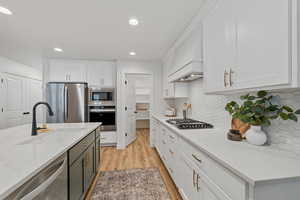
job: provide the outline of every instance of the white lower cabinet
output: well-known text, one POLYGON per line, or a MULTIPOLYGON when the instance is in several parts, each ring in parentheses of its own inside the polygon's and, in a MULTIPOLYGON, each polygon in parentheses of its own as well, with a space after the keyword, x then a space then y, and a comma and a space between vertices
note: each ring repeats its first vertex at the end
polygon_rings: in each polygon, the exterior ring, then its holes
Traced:
POLYGON ((116 144, 117 142, 117 136, 115 131, 105 131, 101 132, 101 145, 107 146, 106 145, 116 144))

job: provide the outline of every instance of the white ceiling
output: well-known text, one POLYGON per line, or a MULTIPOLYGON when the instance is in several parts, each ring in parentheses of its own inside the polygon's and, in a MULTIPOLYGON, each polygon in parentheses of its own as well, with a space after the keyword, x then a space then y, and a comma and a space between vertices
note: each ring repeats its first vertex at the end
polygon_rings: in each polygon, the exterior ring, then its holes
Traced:
POLYGON ((37 65, 40 61, 41 56, 70 58, 91 59, 103 59, 107 60, 118 59, 126 59, 131 58, 128 53, 131 51, 137 52, 135 59, 144 60, 158 60, 162 57, 182 32, 199 10, 202 4, 203 0, 51 0, 47 1, 41 0, 0 0, 0 5, 10 9, 14 14, 11 16, 0 14, 0 55, 12 57, 26 64, 37 65), (130 27, 128 24, 128 19, 133 16, 137 17, 141 24, 137 27, 130 27), (59 47, 63 49, 63 53, 52 52, 54 47, 59 47))

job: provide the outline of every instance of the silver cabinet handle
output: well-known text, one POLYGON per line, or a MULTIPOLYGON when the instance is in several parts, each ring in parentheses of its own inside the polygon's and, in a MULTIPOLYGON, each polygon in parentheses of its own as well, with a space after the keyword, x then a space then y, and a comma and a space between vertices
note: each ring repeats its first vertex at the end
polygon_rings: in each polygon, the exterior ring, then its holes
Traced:
POLYGON ((225 68, 224 75, 224 79, 223 77, 224 81, 224 87, 227 87, 228 86, 227 81, 228 72, 227 72, 225 68))
POLYGON ((174 154, 174 152, 173 151, 169 149, 169 151, 173 156, 174 154))
POLYGON ((20 199, 22 200, 31 200, 38 196, 40 194, 48 188, 57 178, 63 171, 67 162, 67 159, 64 159, 64 160, 60 166, 55 173, 53 173, 47 180, 42 183, 35 189, 20 199))
POLYGON ((167 144, 166 143, 163 139, 162 142, 163 144, 167 144))
POLYGON ((197 186, 196 185, 195 180, 195 174, 196 176, 195 170, 193 170, 193 187, 197 186))
POLYGON ((192 156, 194 159, 200 163, 202 163, 202 160, 197 157, 196 155, 192 154, 192 156))
POLYGON ((234 72, 230 67, 229 78, 229 82, 230 88, 233 84, 232 75, 234 72))
POLYGON ((200 189, 199 181, 200 177, 197 173, 197 179, 196 183, 197 187, 197 192, 199 192, 201 188, 200 189))

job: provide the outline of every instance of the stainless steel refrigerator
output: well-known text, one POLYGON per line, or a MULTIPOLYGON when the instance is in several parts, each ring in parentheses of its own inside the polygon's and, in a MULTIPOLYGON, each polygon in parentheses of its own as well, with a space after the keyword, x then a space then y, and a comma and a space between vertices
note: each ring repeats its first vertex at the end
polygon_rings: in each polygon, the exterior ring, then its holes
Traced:
POLYGON ((54 115, 53 117, 47 116, 47 123, 73 123, 88 122, 88 83, 71 83, 55 82, 51 82, 47 84, 46 95, 47 101, 53 109, 54 115))

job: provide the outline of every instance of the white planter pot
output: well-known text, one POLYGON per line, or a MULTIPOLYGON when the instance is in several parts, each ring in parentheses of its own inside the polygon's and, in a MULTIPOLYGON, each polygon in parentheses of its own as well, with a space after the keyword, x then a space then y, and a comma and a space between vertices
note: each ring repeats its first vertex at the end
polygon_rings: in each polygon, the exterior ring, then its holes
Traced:
POLYGON ((246 135, 247 142, 249 142, 251 144, 259 146, 263 145, 267 142, 267 138, 266 133, 262 130, 261 126, 251 126, 251 128, 247 131, 245 137, 246 135))

